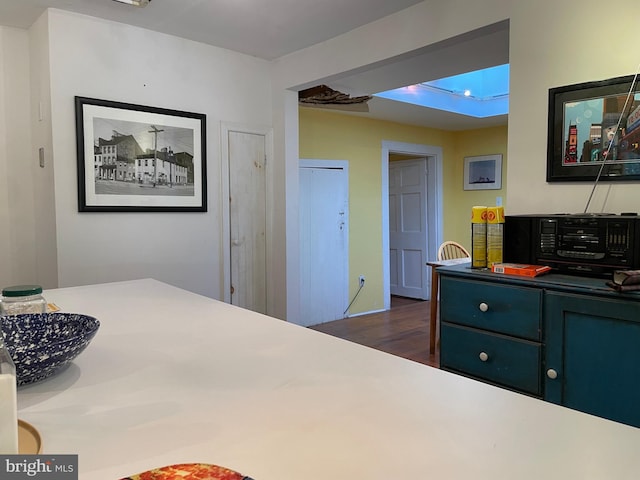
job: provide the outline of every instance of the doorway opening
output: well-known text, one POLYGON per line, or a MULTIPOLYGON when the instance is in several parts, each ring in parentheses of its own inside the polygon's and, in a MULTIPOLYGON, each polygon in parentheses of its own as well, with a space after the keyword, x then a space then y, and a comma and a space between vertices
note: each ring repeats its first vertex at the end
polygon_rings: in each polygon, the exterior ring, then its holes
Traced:
MULTIPOLYGON (((436 257, 438 245, 442 242, 442 148, 435 146, 383 141, 382 150, 382 182, 383 282, 383 301, 385 310, 391 309, 392 275, 404 274, 404 279, 393 278, 394 285, 410 283, 414 291, 409 296, 429 300, 430 278, 426 262, 436 257), (418 171, 422 177, 419 185, 413 185, 406 200, 406 205, 412 213, 411 218, 407 220, 409 236, 413 236, 420 248, 407 248, 406 255, 398 252, 397 243, 391 244, 391 236, 397 237, 398 227, 404 219, 398 217, 398 212, 404 216, 404 208, 398 205, 399 200, 398 192, 402 193, 402 188, 398 189, 401 175, 408 177, 418 171), (396 161, 409 165, 409 170, 403 173, 401 168, 392 165, 396 161), (400 268, 399 261, 411 271, 406 272, 404 268, 400 268), (407 283, 407 275, 412 278, 407 283), (393 190, 395 198, 390 195, 393 190), (419 219, 420 225, 416 224, 419 219)), ((397 295, 398 291, 394 286, 394 291, 397 295)))

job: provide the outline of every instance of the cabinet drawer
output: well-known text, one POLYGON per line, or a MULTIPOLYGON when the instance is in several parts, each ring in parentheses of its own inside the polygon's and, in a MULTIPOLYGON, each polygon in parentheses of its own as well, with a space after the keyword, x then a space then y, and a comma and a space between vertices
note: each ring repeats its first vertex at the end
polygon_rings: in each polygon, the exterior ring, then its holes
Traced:
POLYGON ((541 379, 540 375, 541 347, 539 343, 484 332, 470 328, 442 323, 441 328, 441 352, 440 361, 442 369, 450 369, 535 395, 541 395, 541 379))
POLYGON ((533 340, 541 340, 541 316, 542 290, 533 288, 465 280, 442 276, 440 300, 441 312, 440 321, 465 325, 533 340))

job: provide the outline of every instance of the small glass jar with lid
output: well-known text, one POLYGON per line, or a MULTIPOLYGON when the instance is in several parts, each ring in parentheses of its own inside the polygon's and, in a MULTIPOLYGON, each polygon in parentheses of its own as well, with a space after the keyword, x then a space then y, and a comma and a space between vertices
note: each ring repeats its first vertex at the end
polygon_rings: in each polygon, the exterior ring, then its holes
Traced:
POLYGON ((42 294, 42 287, 38 285, 19 285, 2 288, 2 300, 0 304, 0 313, 3 315, 12 315, 30 313, 45 313, 47 308, 47 304, 42 294))

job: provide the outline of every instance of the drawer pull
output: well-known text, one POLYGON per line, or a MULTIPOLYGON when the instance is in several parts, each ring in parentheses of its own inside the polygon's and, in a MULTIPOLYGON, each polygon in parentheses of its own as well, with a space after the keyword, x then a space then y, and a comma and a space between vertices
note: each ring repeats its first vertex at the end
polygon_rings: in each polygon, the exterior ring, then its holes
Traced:
POLYGON ((486 352, 482 352, 479 354, 479 358, 482 362, 486 362, 489 358, 488 354, 486 352))
POLYGON ((558 372, 553 369, 549 369, 548 368, 547 373, 548 378, 552 379, 556 379, 558 376, 558 372))
POLYGON ((487 312, 489 308, 488 304, 483 302, 481 303, 480 303, 478 308, 483 312, 487 312))

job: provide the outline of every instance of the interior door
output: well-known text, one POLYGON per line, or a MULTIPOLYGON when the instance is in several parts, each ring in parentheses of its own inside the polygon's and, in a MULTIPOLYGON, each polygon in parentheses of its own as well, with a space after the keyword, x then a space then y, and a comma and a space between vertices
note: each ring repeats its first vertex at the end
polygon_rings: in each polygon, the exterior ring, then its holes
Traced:
POLYGON ((267 312, 266 258, 266 135, 236 131, 228 131, 229 173, 230 259, 231 304, 262 313, 267 312))
POLYGON ((300 191, 300 276, 301 280, 300 293, 300 320, 292 320, 302 325, 307 326, 344 318, 348 302, 348 163, 343 161, 323 161, 301 160, 299 169, 300 191))
POLYGON ((426 202, 427 168, 426 158, 411 160, 395 161, 389 163, 389 227, 390 267, 390 294, 412 298, 429 299, 429 287, 426 273, 427 251, 427 206, 426 202))

